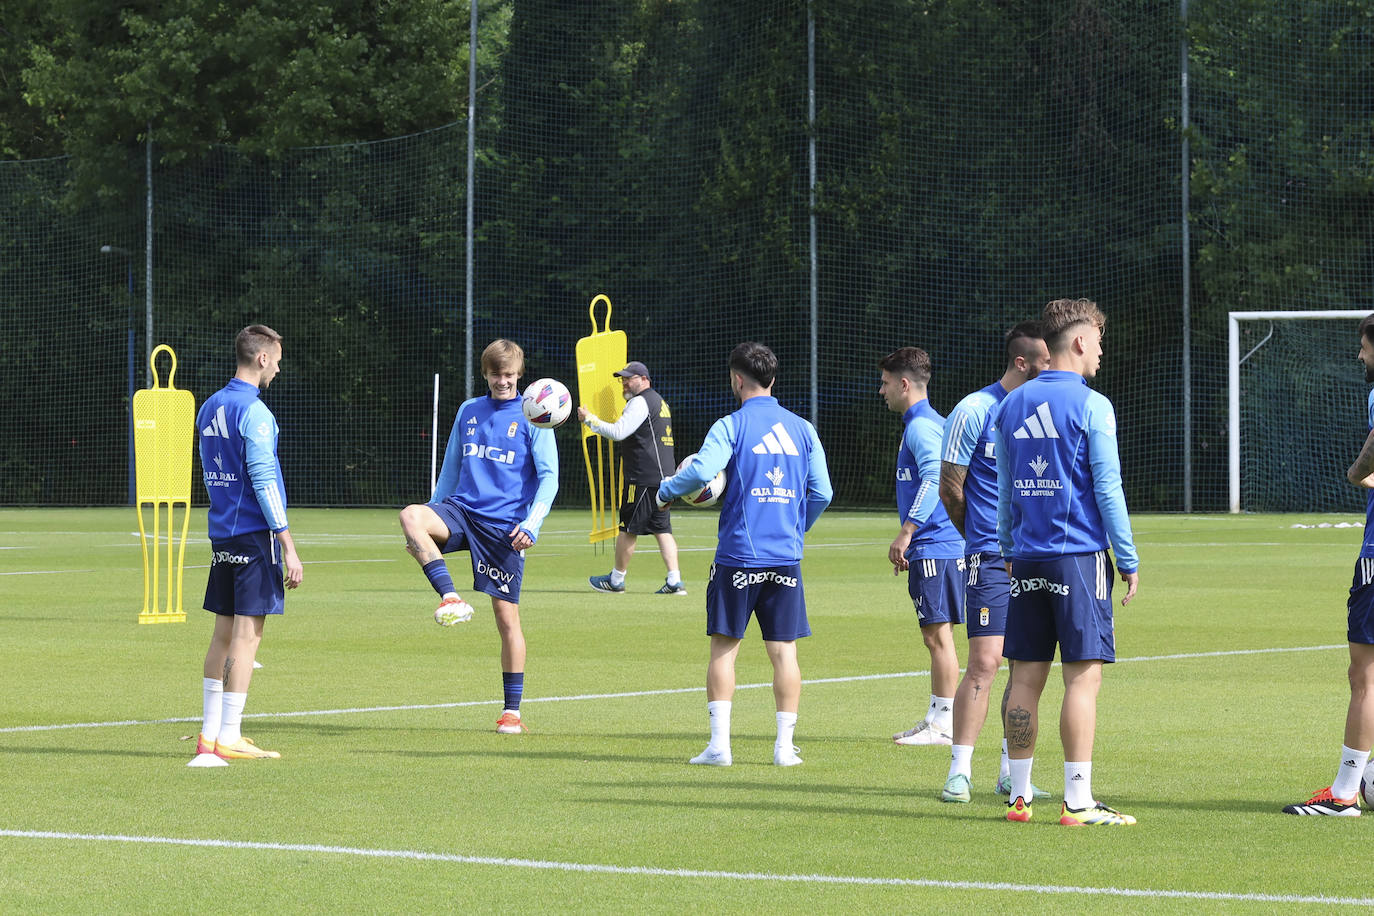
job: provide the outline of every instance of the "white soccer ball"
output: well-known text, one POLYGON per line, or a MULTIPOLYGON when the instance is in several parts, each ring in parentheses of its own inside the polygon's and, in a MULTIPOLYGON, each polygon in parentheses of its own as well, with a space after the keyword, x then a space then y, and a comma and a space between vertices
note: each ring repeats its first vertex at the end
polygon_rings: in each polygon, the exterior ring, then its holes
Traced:
POLYGON ((530 384, 523 393, 522 409, 526 417, 532 425, 543 428, 556 428, 567 420, 572 410, 571 396, 566 386, 553 378, 541 378, 530 384))
MULTIPOLYGON (((720 470, 714 478, 701 488, 683 495, 680 500, 688 506, 710 506, 716 502, 724 490, 726 483, 726 478, 724 470, 720 470)), ((690 465, 697 457, 696 452, 684 458, 677 467, 677 471, 680 472, 690 465)))
POLYGON ((1366 766, 1362 774, 1360 788, 1361 799, 1363 807, 1374 808, 1374 760, 1371 760, 1366 766))

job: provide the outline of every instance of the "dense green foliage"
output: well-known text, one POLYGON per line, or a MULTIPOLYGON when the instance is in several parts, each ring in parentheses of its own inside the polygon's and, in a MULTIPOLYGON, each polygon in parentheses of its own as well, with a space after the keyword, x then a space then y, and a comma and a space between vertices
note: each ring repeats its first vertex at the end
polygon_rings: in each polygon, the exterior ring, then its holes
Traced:
MULTIPOLYGON (((719 377, 723 350, 741 337, 763 338, 782 356, 779 397, 818 421, 845 504, 887 502, 895 422, 872 393, 874 360, 899 345, 921 344, 936 357, 932 399, 940 411, 996 376, 998 333, 1057 295, 1092 295, 1109 313, 1108 359, 1096 384, 1118 403, 1129 500, 1142 507, 1181 509, 1184 447, 1176 394, 1183 370, 1180 43, 1190 48, 1194 491, 1199 508, 1221 508, 1225 490, 1224 314, 1231 308, 1363 308, 1374 280, 1374 12, 1358 0, 1193 2, 1185 29, 1174 6, 1149 0, 814 0, 815 123, 808 123, 808 6, 786 0, 490 0, 479 7, 473 349, 499 334, 520 338, 536 373, 572 377, 572 343, 588 331, 584 303, 608 292, 636 355, 657 368, 689 447, 730 403, 719 377), (811 218, 816 219, 817 340, 811 341, 811 218), (808 141, 815 138, 817 180, 811 189, 808 141)), ((467 5, 436 1, 226 5, 194 0, 102 6, 80 0, 18 1, 0 36, 0 157, 69 156, 55 164, 0 162, 0 203, 23 216, 0 227, 1 383, 27 400, 88 366, 106 392, 85 407, 24 417, 19 435, 0 445, 0 503, 60 499, 72 455, 53 457, 71 427, 100 428, 117 452, 126 323, 142 340, 143 247, 152 246, 157 338, 189 351, 200 394, 221 376, 226 335, 258 318, 291 330, 298 374, 283 376, 283 399, 303 406, 311 502, 389 503, 409 498, 428 458, 427 378, 445 376, 444 415, 477 379, 465 377, 467 5), (36 374, 20 355, 25 337, 58 329, 61 346, 36 374), (144 156, 151 130, 155 219, 144 237, 144 156), (91 256, 110 242, 135 252, 131 296, 122 261, 91 256), (84 323, 103 336, 77 342, 69 330, 84 323)), ((93 465, 79 501, 118 500, 122 460, 93 465)), ((571 436, 563 471, 581 474, 571 436)))

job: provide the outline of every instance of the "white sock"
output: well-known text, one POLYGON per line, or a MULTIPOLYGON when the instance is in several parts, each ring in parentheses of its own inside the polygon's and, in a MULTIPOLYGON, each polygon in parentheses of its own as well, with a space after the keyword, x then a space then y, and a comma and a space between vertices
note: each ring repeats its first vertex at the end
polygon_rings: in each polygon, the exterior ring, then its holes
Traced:
POLYGON ((671 586, 676 586, 681 584, 681 580, 680 571, 676 569, 667 570, 666 583, 671 586))
POLYGON ((1091 761, 1083 762, 1064 762, 1064 769, 1065 789, 1064 802, 1069 808, 1080 809, 1093 806, 1094 802, 1091 785, 1091 761))
POLYGON ((235 744, 241 737, 241 718, 246 701, 247 693, 224 691, 222 695, 222 717, 217 742, 226 745, 235 744))
POLYGON ((222 717, 222 704, 223 682, 219 679, 203 677, 203 722, 200 734, 207 741, 213 744, 220 732, 222 717))
POLYGON ((613 568, 609 575, 611 585, 618 587, 624 584, 627 573, 628 572, 613 568))
POLYGON ((444 593, 441 597, 441 603, 451 598, 462 600, 456 591, 449 591, 444 593))
POLYGON ((1031 773, 1033 758, 1017 759, 1013 758, 1008 761, 1011 780, 1010 799, 1013 803, 1018 796, 1030 804, 1033 798, 1031 787, 1031 773))
POLYGON ((732 701, 709 701, 708 706, 708 712, 710 719, 710 734, 709 747, 715 750, 723 752, 730 750, 730 722, 732 701))
POLYGON ((1008 749, 1005 737, 1001 743, 1001 755, 999 767, 999 781, 1004 777, 1009 777, 1010 773, 1008 749))
POLYGON ((1348 799, 1358 794, 1362 775, 1370 756, 1369 752, 1359 752, 1343 745, 1341 753, 1341 761, 1336 778, 1331 787, 1332 796, 1339 799, 1348 799))
POLYGON ((932 706, 928 718, 932 725, 945 734, 951 734, 953 730, 953 698, 932 696, 932 706))
POLYGON ((952 745, 950 766, 947 778, 951 778, 958 774, 971 779, 971 760, 974 748, 970 745, 956 745, 952 745))
POLYGON ((789 752, 794 745, 794 735, 797 718, 797 713, 776 711, 777 734, 775 745, 778 749, 783 749, 789 752))

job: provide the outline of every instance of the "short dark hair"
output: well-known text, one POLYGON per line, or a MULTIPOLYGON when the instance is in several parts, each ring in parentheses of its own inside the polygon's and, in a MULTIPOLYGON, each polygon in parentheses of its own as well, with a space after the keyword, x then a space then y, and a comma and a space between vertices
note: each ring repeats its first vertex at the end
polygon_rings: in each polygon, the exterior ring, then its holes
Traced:
POLYGON ((1039 348, 1034 343, 1044 341, 1043 324, 1037 320, 1026 320, 1018 323, 1008 330, 1004 336, 1007 359, 1009 364, 1019 357, 1029 361, 1035 356, 1039 348))
POLYGON ((729 362, 729 370, 745 375, 764 388, 771 387, 776 377, 778 362, 774 353, 765 345, 755 342, 745 342, 736 346, 730 355, 729 362))
POLYGON ((1374 344, 1374 314, 1370 314, 1361 320, 1359 327, 1361 336, 1368 339, 1374 344))
POLYGON ((246 366, 252 364, 260 353, 274 343, 280 343, 283 339, 281 335, 265 325, 255 324, 243 328, 236 337, 235 345, 237 364, 241 366, 246 366))
POLYGON ((880 370, 906 377, 918 384, 927 385, 932 375, 932 365, 928 352, 916 347, 902 347, 878 361, 880 370))
POLYGON ((1096 303, 1086 298, 1074 299, 1064 299, 1051 300, 1045 307, 1041 319, 1043 335, 1049 350, 1053 352, 1061 351, 1066 343, 1066 332, 1080 324, 1089 324, 1095 326, 1100 332, 1105 330, 1106 316, 1098 307, 1096 303))

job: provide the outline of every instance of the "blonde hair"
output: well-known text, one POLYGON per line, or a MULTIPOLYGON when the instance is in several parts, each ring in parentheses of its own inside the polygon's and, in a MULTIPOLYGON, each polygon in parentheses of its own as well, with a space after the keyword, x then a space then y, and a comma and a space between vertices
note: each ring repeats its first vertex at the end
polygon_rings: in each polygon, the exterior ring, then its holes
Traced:
POLYGON ((484 350, 481 357, 481 369, 484 376, 488 375, 497 370, 509 367, 513 369, 517 375, 523 375, 524 365, 524 354, 522 348, 512 341, 503 338, 492 341, 484 350))

